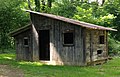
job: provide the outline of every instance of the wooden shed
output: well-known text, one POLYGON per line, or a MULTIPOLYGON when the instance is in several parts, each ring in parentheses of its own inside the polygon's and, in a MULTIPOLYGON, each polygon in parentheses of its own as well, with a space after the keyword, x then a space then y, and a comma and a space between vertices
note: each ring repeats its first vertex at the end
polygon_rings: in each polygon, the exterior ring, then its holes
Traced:
POLYGON ((16 52, 16 56, 17 60, 37 61, 48 63, 54 65, 74 65, 83 66, 88 64, 91 63, 102 60, 107 59, 108 55, 108 43, 107 38, 108 32, 109 30, 116 31, 115 29, 104 27, 88 23, 75 20, 63 17, 50 14, 36 12, 28 10, 26 11, 30 13, 31 20, 31 24, 30 24, 19 29, 11 33, 11 36, 15 38, 16 52))

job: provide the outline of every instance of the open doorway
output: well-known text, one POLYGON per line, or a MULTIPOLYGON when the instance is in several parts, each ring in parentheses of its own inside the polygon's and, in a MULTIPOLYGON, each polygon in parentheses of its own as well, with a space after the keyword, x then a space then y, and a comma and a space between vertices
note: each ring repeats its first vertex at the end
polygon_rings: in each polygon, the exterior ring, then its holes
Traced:
POLYGON ((42 60, 50 60, 50 44, 49 46, 50 42, 50 39, 49 30, 40 30, 39 33, 39 59, 42 60))

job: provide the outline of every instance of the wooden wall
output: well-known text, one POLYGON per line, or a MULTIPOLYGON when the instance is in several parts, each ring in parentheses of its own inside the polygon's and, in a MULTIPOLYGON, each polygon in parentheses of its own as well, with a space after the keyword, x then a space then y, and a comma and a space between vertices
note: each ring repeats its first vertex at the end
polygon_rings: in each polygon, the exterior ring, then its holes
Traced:
POLYGON ((28 30, 26 31, 25 31, 21 33, 16 36, 15 35, 15 39, 16 53, 16 59, 19 60, 23 60, 32 61, 32 46, 31 42, 32 40, 31 36, 31 32, 32 31, 28 30), (28 37, 29 43, 28 41, 29 45, 28 46, 24 46, 24 37, 28 37))
POLYGON ((86 44, 86 62, 96 61, 102 59, 104 59, 108 57, 108 49, 107 51, 108 48, 107 43, 108 45, 107 41, 108 43, 107 38, 107 32, 103 30, 94 30, 86 29, 85 33, 86 31, 86 42, 85 40, 86 44), (100 44, 99 41, 99 36, 102 36, 100 35, 104 35, 104 40, 105 38, 104 43, 105 44, 100 44), (97 54, 97 50, 102 50, 103 52, 99 55, 97 54))
MULTIPOLYGON (((34 26, 36 30, 36 31, 43 30, 49 30, 50 32, 50 60, 51 64, 60 65, 84 65, 84 58, 83 47, 84 49, 83 44, 83 33, 82 35, 83 28, 82 28, 79 26, 78 26, 71 24, 61 21, 56 20, 51 18, 46 17, 35 14, 32 14, 31 12, 31 19, 34 26), (74 45, 70 46, 64 46, 63 43, 63 32, 67 30, 72 30, 74 33, 74 45)), ((33 49, 33 56, 36 56, 36 58, 40 56, 36 55, 36 53, 39 53, 39 50, 37 50, 33 49)), ((37 33, 35 36, 35 37, 39 37, 37 33)))
POLYGON ((50 64, 57 65, 77 65, 79 66, 84 65, 88 62, 94 61, 106 58, 108 55, 107 36, 107 32, 102 30, 93 30, 85 28, 83 28, 79 26, 64 22, 65 21, 60 21, 50 18, 31 13, 30 16, 31 14, 32 25, 30 29, 21 33, 16 36, 15 37, 16 42, 17 59, 20 60, 38 61, 39 61, 39 36, 38 31, 41 30, 49 30, 50 32, 50 64), (74 34, 73 39, 74 37, 74 44, 72 45, 64 45, 63 42, 63 36, 64 32, 68 31, 68 30, 73 32, 74 34), (105 37, 105 43, 103 44, 99 44, 99 37, 100 35, 104 35, 105 37), (24 37, 28 37, 29 39, 29 46, 27 47, 25 47, 23 43, 24 37), (103 51, 101 55, 99 55, 97 54, 97 50, 101 50, 103 51))
POLYGON ((76 65, 80 66, 82 65, 86 65, 87 62, 90 62, 106 58, 108 55, 108 48, 107 35, 107 31, 101 30, 95 30, 84 28, 83 28, 79 26, 62 21, 60 21, 50 18, 31 13, 30 15, 31 15, 32 26, 30 26, 30 29, 25 31, 21 33, 16 36, 15 37, 16 43, 15 41, 16 47, 17 59, 20 60, 38 61, 39 61, 39 36, 38 31, 41 30, 49 30, 50 32, 50 64, 57 65, 76 65), (73 33, 74 42, 73 45, 64 45, 63 42, 63 33, 67 31, 72 31, 73 33), (100 35, 104 35, 105 37, 104 44, 99 44, 99 37, 100 35), (28 47, 25 47, 24 44, 23 39, 24 41, 24 37, 28 37, 29 39, 29 43, 28 47), (103 51, 99 56, 97 53, 98 50, 102 50, 103 51))

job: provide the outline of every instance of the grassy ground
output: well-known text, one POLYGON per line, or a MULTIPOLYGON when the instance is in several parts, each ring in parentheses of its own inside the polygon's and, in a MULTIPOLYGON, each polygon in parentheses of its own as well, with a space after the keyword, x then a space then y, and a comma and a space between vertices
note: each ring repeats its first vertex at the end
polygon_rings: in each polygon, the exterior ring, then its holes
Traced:
POLYGON ((120 58, 115 58, 112 60, 108 61, 108 63, 102 65, 94 66, 83 67, 75 66, 57 66, 45 65, 38 62, 26 62, 22 61, 20 62, 15 60, 15 55, 13 54, 0 54, 0 65, 7 65, 13 68, 16 68, 22 70, 24 72, 24 76, 27 77, 120 77, 120 58))

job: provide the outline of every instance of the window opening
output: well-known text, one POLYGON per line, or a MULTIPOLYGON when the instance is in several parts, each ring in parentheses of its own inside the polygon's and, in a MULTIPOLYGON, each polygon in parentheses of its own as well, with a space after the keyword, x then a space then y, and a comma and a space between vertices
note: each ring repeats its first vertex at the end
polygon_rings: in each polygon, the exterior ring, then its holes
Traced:
POLYGON ((64 45, 73 45, 73 35, 74 37, 73 32, 66 32, 68 33, 64 33, 64 45))
POLYGON ((97 55, 98 55, 102 54, 102 50, 97 50, 97 55))
POLYGON ((104 44, 104 36, 99 36, 99 42, 100 44, 104 44))
POLYGON ((28 46, 28 37, 24 37, 24 46, 28 46))

